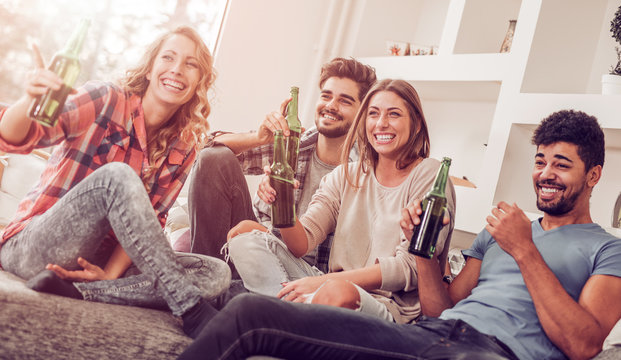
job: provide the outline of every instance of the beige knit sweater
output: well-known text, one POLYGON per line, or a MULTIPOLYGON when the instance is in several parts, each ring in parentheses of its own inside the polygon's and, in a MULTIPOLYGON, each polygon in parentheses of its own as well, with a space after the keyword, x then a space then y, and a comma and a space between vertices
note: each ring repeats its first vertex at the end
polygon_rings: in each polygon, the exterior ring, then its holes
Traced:
MULTIPOLYGON (((309 252, 325 240, 328 234, 334 231, 335 235, 330 254, 329 271, 334 272, 362 268, 379 262, 382 275, 382 287, 372 292, 373 296, 386 305, 397 323, 406 323, 416 319, 421 314, 417 290, 417 273, 414 256, 407 251, 409 244, 399 225, 402 209, 415 199, 421 199, 432 187, 440 162, 434 159, 425 159, 414 168, 403 183, 395 187, 387 187, 380 184, 372 170, 360 179, 361 188, 353 189, 344 178, 344 170, 342 165, 324 177, 307 210, 299 220, 307 232, 309 252)), ((444 227, 439 236, 436 253, 441 253, 454 228, 455 202, 455 194, 453 186, 449 179, 446 190, 450 224, 444 227)), ((355 171, 356 164, 349 164, 351 174, 355 171)))

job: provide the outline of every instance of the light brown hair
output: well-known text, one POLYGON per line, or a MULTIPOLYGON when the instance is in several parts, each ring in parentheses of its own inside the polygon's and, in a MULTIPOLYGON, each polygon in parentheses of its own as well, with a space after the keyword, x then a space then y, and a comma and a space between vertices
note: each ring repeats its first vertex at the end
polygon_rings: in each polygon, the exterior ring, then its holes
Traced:
POLYGON ((355 176, 352 180, 352 174, 349 173, 349 156, 348 152, 343 152, 341 162, 344 167, 345 180, 353 187, 359 187, 359 179, 363 173, 368 173, 370 167, 375 169, 378 161, 378 154, 371 145, 366 133, 366 120, 370 99, 379 92, 389 91, 394 93, 404 100, 412 122, 408 141, 404 147, 404 151, 399 156, 396 163, 397 169, 404 169, 418 159, 429 157, 430 143, 428 129, 418 94, 412 85, 403 80, 385 79, 375 84, 368 92, 363 100, 343 146, 347 149, 357 146, 360 157, 356 167, 355 176))

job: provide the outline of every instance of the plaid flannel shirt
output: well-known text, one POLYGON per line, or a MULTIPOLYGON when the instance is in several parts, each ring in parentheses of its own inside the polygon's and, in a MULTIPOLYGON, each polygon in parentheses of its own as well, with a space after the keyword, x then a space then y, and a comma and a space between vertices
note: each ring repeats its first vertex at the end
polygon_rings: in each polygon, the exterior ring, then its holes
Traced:
MULTIPOLYGON (((298 160, 295 178, 299 181, 300 187, 294 191, 294 201, 297 210, 305 183, 306 176, 318 139, 319 134, 315 126, 301 134, 300 140, 298 160)), ((256 148, 245 151, 238 155, 242 170, 245 175, 262 175, 264 166, 270 166, 273 160, 273 144, 267 144, 256 148)), ((271 227, 271 210, 270 205, 262 201, 258 196, 254 196, 253 202, 255 214, 259 222, 271 230, 277 237, 281 238, 279 230, 271 227)), ((328 272, 328 263, 332 241, 334 234, 332 233, 328 235, 327 239, 318 246, 314 265, 323 272, 328 272)), ((355 161, 358 157, 355 147, 350 153, 349 161, 355 161)), ((216 138, 213 143, 217 143, 216 138)), ((219 133, 214 134, 216 137, 219 133)))
MULTIPOLYGON (((167 155, 151 168, 148 160, 146 130, 140 97, 126 92, 111 83, 89 82, 74 95, 67 100, 56 126, 51 128, 33 122, 26 141, 22 145, 15 146, 7 143, 0 137, 0 150, 15 153, 28 153, 37 148, 56 146, 39 181, 20 203, 14 220, 6 227, 1 240, 3 242, 23 229, 32 217, 42 214, 53 205, 74 186, 99 167, 110 162, 124 162, 131 166, 143 180, 158 220, 164 227, 167 214, 179 193, 187 177, 196 156, 194 148, 179 140, 169 145, 167 155)), ((1 121, 6 109, 0 112, 1 121)))

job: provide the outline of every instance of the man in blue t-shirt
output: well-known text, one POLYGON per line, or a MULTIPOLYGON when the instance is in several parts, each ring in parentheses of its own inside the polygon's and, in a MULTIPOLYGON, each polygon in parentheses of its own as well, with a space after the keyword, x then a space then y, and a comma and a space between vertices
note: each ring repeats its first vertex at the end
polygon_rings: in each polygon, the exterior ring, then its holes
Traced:
MULTIPOLYGON (((205 328, 180 358, 245 358, 251 355, 268 355, 280 358, 311 359, 540 359, 591 358, 600 351, 605 338, 621 316, 621 240, 607 233, 590 218, 589 200, 593 189, 601 177, 604 160, 604 134, 595 118, 579 111, 563 110, 548 116, 535 130, 533 141, 537 148, 532 176, 538 207, 545 215, 532 223, 517 205, 500 202, 486 219, 488 225, 476 238, 471 248, 464 251, 466 266, 449 286, 445 285, 436 259, 417 258, 418 288, 424 318, 414 324, 400 325, 345 309, 290 303, 281 300, 253 295, 240 296, 227 305, 205 328)), ((411 237, 414 225, 420 222, 420 201, 404 208, 401 226, 407 237, 411 237)))

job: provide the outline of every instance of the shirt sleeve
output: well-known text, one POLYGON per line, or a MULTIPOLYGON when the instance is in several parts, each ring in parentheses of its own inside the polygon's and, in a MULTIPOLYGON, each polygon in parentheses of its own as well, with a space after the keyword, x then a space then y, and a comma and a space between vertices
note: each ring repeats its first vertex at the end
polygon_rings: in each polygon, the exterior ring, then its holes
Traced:
POLYGON ((308 247, 307 254, 314 249, 327 238, 329 234, 335 230, 340 207, 343 187, 342 180, 344 178, 342 165, 339 165, 336 169, 323 177, 317 190, 313 196, 308 206, 306 211, 300 219, 306 233, 308 242, 308 247))
POLYGON ((621 254, 621 239, 614 238, 604 244, 601 249, 597 254, 595 260, 593 275, 609 275, 619 277, 621 277, 621 263, 618 258, 621 254))
MULTIPOLYGON (((64 105, 63 109, 55 126, 51 127, 44 126, 35 121, 32 121, 30 130, 24 142, 18 145, 11 145, 0 137, 0 150, 7 152, 27 154, 36 148, 44 148, 56 145, 66 139, 70 141, 71 139, 79 137, 83 132, 91 126, 94 120, 104 107, 109 106, 113 107, 117 102, 112 98, 119 95, 112 89, 112 85, 108 83, 98 82, 89 82, 82 87, 78 88, 76 94, 69 96, 64 105)), ((0 120, 1 122, 6 110, 3 110, 0 114, 0 120)))
POLYGON ((462 251, 463 257, 470 257, 475 258, 479 260, 482 260, 487 248, 490 243, 494 241, 490 233, 484 228, 477 236, 473 242, 470 248, 462 251))
POLYGON ((272 161, 273 153, 273 144, 267 144, 256 148, 250 149, 241 153, 237 156, 242 168, 242 172, 246 175, 260 175, 264 174, 263 168, 267 165, 267 166, 271 165, 272 161))

